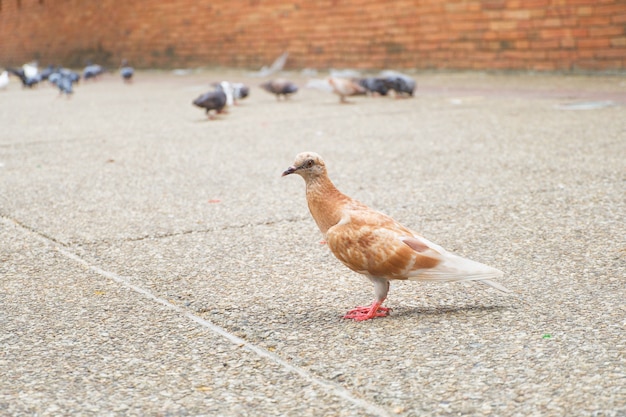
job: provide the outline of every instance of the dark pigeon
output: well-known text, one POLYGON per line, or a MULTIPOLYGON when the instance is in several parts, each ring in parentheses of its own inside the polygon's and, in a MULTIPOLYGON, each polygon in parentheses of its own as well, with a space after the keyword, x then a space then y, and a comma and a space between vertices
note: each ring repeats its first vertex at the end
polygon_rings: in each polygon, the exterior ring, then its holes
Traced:
POLYGON ((367 90, 367 92, 372 94, 376 93, 381 95, 386 96, 390 89, 387 80, 383 78, 372 77, 357 79, 358 84, 367 90))
POLYGON ((203 94, 194 100, 193 103, 196 107, 204 108, 209 118, 212 119, 213 117, 210 112, 213 110, 218 114, 221 113, 226 105, 227 99, 226 95, 221 88, 217 88, 214 90, 203 94))
POLYGON ((40 73, 42 80, 48 80, 49 76, 55 72, 56 71, 54 67, 55 66, 49 65, 44 69, 40 72, 40 73))
POLYGON ((395 91, 397 96, 403 96, 407 95, 413 97, 416 86, 415 80, 408 76, 400 73, 388 72, 385 78, 388 88, 395 91))
POLYGON ((279 100, 281 95, 286 99, 292 94, 296 93, 298 91, 298 87, 292 82, 284 79, 274 79, 261 84, 260 87, 268 92, 276 95, 277 100, 279 100))
POLYGON ((38 84, 42 79, 40 74, 38 74, 34 77, 27 77, 23 69, 6 68, 8 72, 20 78, 23 87, 32 88, 38 84))

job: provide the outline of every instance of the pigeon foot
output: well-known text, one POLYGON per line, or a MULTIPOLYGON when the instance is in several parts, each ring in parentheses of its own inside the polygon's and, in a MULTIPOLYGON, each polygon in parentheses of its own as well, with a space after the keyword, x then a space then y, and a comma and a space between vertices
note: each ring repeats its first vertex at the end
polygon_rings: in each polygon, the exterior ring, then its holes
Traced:
POLYGON ((375 301, 369 306, 360 306, 353 309, 349 311, 344 315, 343 319, 351 319, 357 321, 363 321, 375 318, 376 317, 385 317, 389 315, 391 309, 386 307, 381 306, 381 302, 375 301))

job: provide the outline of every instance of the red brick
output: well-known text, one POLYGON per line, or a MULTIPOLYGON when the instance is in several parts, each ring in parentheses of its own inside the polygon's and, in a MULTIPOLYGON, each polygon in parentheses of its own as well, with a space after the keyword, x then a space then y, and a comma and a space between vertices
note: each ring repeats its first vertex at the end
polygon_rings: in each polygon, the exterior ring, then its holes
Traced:
POLYGON ((562 26, 562 22, 560 18, 546 18, 548 19, 543 19, 539 24, 543 27, 558 27, 562 26))
POLYGON ((503 12, 503 19, 518 20, 525 20, 530 19, 531 15, 531 11, 527 9, 517 9, 513 10, 507 10, 503 12))
POLYGON ((610 45, 614 47, 626 47, 626 37, 617 37, 619 38, 614 38, 610 40, 610 45))
POLYGON ((564 38, 560 40, 560 45, 562 48, 571 49, 575 49, 577 46, 577 42, 575 39, 571 38, 564 38))
POLYGON ((510 59, 539 60, 545 59, 546 55, 546 51, 534 51, 530 50, 524 51, 519 51, 512 50, 508 51, 502 51, 502 57, 510 59))
POLYGON ((607 27, 595 27, 589 28, 589 36, 594 37, 617 36, 625 34, 625 27, 621 26, 609 26, 607 27))
POLYGON ((626 13, 621 14, 613 15, 611 18, 611 23, 614 24, 625 24, 626 22, 626 13))
POLYGON ((552 61, 540 61, 542 62, 537 62, 533 63, 531 69, 537 71, 553 71, 557 69, 558 67, 556 62, 552 61))
POLYGON ((608 15, 590 15, 592 16, 579 17, 579 24, 586 27, 597 26, 611 26, 611 17, 608 15))
POLYGON ((511 30, 517 28, 518 23, 514 21, 506 20, 499 20, 497 21, 493 21, 489 23, 489 29, 492 31, 504 31, 511 30))
POLYGON ((592 49, 609 47, 611 40, 608 38, 595 38, 593 39, 579 39, 577 42, 579 49, 592 49))
POLYGON ((546 9, 544 8, 537 8, 535 9, 529 9, 530 14, 532 19, 534 19, 543 18, 546 14, 546 9))
POLYGON ((483 9, 488 9, 486 10, 493 9, 500 10, 505 8, 506 6, 506 1, 504 0, 484 0, 482 5, 483 9))
POLYGON ((530 9, 545 8, 551 5, 552 0, 523 0, 523 6, 526 8, 530 9))
POLYGON ((542 39, 560 39, 566 37, 570 37, 572 32, 568 29, 560 28, 555 28, 553 29, 543 29, 539 31, 539 34, 542 39))
POLYGON ((575 52, 570 50, 559 50, 548 51, 547 56, 549 60, 554 61, 570 60, 575 56, 575 52))
POLYGON ((524 6, 524 2, 521 0, 508 0, 505 6, 507 10, 516 9, 522 8, 522 7, 526 8, 528 6, 524 6))
POLYGON ((486 28, 487 24, 482 22, 470 21, 460 21, 458 22, 451 22, 450 28, 456 31, 463 32, 479 30, 482 30, 486 28))
POLYGON ((600 49, 595 51, 595 57, 600 58, 616 58, 623 59, 626 55, 626 47, 624 48, 618 48, 600 49))
POLYGON ((473 1, 466 4, 468 4, 468 11, 475 12, 482 10, 482 1, 478 0, 477 1, 473 1))
POLYGON ((558 49, 559 48, 561 44, 561 40, 559 39, 547 39, 549 40, 544 40, 530 41, 530 45, 532 50, 558 49))
POLYGON ((610 4, 598 5, 594 6, 593 10, 595 15, 609 15, 622 14, 626 13, 626 3, 622 2, 614 4, 610 4))

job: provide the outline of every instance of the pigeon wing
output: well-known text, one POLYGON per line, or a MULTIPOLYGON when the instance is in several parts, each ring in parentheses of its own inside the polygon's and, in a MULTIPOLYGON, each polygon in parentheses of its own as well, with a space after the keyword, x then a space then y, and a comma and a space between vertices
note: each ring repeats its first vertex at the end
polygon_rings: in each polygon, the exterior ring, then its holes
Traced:
POLYGON ((339 260, 354 271, 370 276, 390 279, 449 282, 475 280, 504 292, 510 292, 505 287, 490 280, 504 275, 501 271, 478 262, 467 259, 454 254, 418 235, 385 214, 369 209, 345 210, 340 222, 328 230, 326 239, 330 249, 339 260))
POLYGON ((398 223, 390 217, 375 211, 367 209, 363 210, 345 210, 340 222, 329 229, 326 235, 326 240, 333 254, 342 262, 352 270, 374 277, 380 277, 390 279, 407 279, 414 275, 415 271, 433 268, 441 262, 439 253, 431 248, 426 246, 417 247, 408 245, 403 240, 412 237, 412 232, 398 223))

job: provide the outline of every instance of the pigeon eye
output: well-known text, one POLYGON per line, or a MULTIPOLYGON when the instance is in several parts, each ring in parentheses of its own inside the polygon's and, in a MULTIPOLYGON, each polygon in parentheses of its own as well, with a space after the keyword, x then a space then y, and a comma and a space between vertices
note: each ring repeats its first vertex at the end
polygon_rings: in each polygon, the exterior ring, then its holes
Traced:
POLYGON ((308 168, 309 168, 313 166, 314 165, 314 161, 312 160, 308 160, 307 162, 306 160, 305 167, 308 168))

